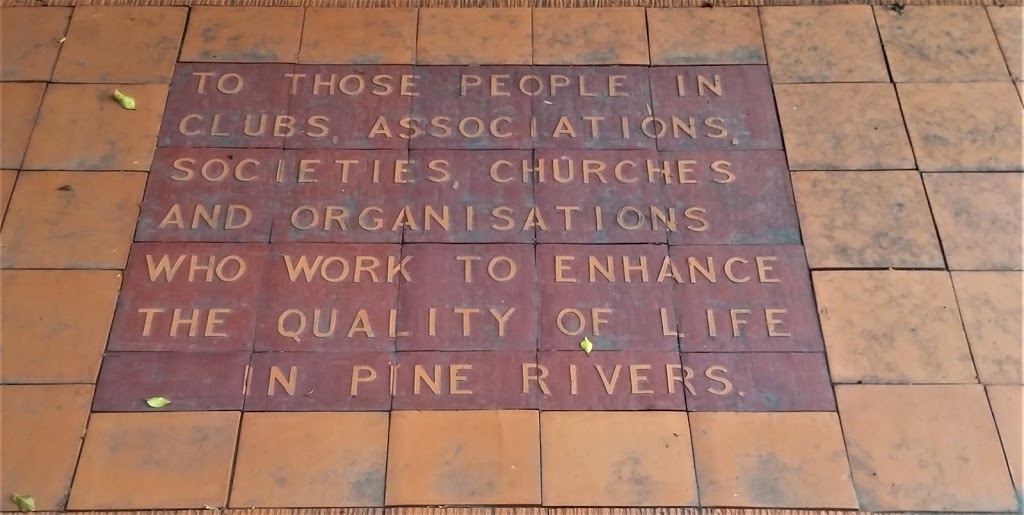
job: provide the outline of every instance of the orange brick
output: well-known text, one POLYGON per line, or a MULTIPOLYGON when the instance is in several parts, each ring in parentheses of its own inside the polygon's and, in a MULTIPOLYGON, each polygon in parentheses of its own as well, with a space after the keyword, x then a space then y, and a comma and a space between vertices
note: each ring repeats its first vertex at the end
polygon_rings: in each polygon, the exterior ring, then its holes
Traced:
POLYGON ((0 119, 0 167, 11 168, 17 168, 21 167, 24 154, 29 141, 46 85, 45 83, 0 83, 0 111, 3 115, 0 119))
POLYGON ((647 9, 651 64, 662 65, 765 64, 765 54, 757 8, 746 8, 708 9, 679 9, 675 8, 647 9))
POLYGON ((417 10, 406 8, 307 8, 305 17, 298 62, 312 64, 414 64, 417 24, 417 10))
POLYGON ((73 9, 62 7, 9 7, 0 9, 0 81, 49 81, 61 46, 61 40, 65 35, 73 9))
POLYGON ((777 83, 837 82, 889 82, 886 63, 870 6, 862 5, 847 5, 825 6, 762 7, 761 11, 766 51, 773 81, 777 83))
POLYGON ((417 36, 416 60, 418 64, 437 65, 487 64, 532 64, 532 27, 531 10, 526 8, 487 8, 461 9, 432 8, 419 10, 419 26, 417 36))
POLYGON ((14 170, 0 170, 0 223, 2 223, 17 179, 18 172, 14 170))
POLYGON ((959 307, 979 379, 983 384, 1022 384, 1024 377, 1022 358, 1021 329, 1024 325, 1024 308, 1021 303, 1024 298, 1024 274, 1017 272, 953 272, 952 277, 959 307))
POLYGON ((1021 192, 1024 188, 1024 174, 924 174, 924 182, 931 202, 932 210, 950 270, 1020 270, 1024 265, 1022 257, 1022 237, 1024 226, 1021 215, 1024 210, 1024 199, 1021 192))
POLYGON ((1019 80, 1024 72, 1024 37, 1022 25, 1024 18, 1024 7, 1018 6, 987 7, 987 13, 992 25, 1007 66, 1012 77, 1019 80))
POLYGON ((1024 493, 1024 415, 1022 411, 1024 404, 1024 387, 1017 385, 987 386, 988 399, 991 405, 996 424, 1018 496, 1020 499, 1024 493))
POLYGON ((635 64, 649 64, 649 56, 645 14, 644 10, 639 8, 583 8, 567 9, 539 8, 533 10, 533 62, 538 65, 635 64))
POLYGON ((224 7, 198 6, 191 9, 186 33, 180 56, 180 61, 221 62, 276 62, 293 63, 297 60, 302 32, 304 9, 296 7, 224 7))

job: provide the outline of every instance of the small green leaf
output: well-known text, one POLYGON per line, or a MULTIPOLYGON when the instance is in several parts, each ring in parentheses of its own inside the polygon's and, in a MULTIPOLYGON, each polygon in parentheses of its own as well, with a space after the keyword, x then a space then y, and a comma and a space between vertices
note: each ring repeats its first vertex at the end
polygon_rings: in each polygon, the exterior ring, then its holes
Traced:
POLYGON ((18 507, 21 512, 30 512, 35 511, 36 508, 34 498, 30 495, 12 494, 12 500, 18 507))
POLYGON ((120 106, 127 110, 133 110, 136 108, 136 104, 135 99, 115 89, 113 94, 113 98, 118 102, 120 106))
POLYGON ((162 408, 166 406, 172 402, 168 399, 163 397, 153 397, 146 400, 147 405, 153 408, 162 408))
POLYGON ((594 345, 589 339, 590 338, 585 337, 580 344, 581 349, 587 354, 589 355, 593 349, 594 345))

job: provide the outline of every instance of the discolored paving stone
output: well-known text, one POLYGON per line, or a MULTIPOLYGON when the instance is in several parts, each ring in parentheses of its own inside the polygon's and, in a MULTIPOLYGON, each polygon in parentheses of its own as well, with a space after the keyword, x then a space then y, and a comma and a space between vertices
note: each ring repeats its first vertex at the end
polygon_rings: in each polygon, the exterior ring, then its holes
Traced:
POLYGON ((822 6, 765 7, 760 10, 764 32, 765 46, 774 83, 861 82, 889 82, 889 77, 885 59, 870 6, 862 5, 840 5, 822 6))
POLYGON ((950 270, 1019 270, 1023 267, 1021 246, 1022 238, 1022 201, 1021 192, 1024 176, 1020 174, 925 174, 924 178, 933 213, 950 270))
POLYGON ((133 245, 125 273, 124 286, 115 315, 108 347, 109 351, 172 351, 217 352, 243 351, 251 349, 259 296, 267 263, 263 246, 225 243, 141 243, 133 245))
POLYGON ((177 413, 99 413, 92 415, 68 503, 68 510, 101 509, 143 509, 216 506, 222 506, 226 503, 239 420, 239 412, 181 412, 177 413))
POLYGON ((243 385, 250 356, 248 352, 222 353, 151 352, 111 352, 104 355, 102 368, 96 387, 93 410, 99 412, 155 411, 145 401, 150 398, 162 397, 172 401, 160 411, 210 411, 241 410, 243 403, 243 385))
POLYGON ((738 7, 726 9, 693 9, 647 8, 647 18, 651 65, 688 65, 757 64, 765 63, 765 54, 757 8, 752 7, 738 7))
POLYGON ((3 268, 121 269, 125 264, 146 179, 143 173, 22 172, 10 203, 0 239, 5 243, 0 261, 3 268))
POLYGON ((911 385, 907 386, 848 385, 835 388, 854 480, 862 509, 874 511, 1012 511, 1018 508, 1009 474, 983 388, 979 385, 911 385))
POLYGON ((899 103, 892 84, 794 84, 775 86, 780 121, 785 139, 789 164, 791 170, 877 170, 914 168, 914 157, 901 114, 899 103))
POLYGON ((297 7, 242 7, 198 6, 191 9, 187 29, 181 51, 180 60, 187 62, 194 61, 211 62, 275 62, 292 63, 297 60, 304 18, 304 9, 297 7))
POLYGON ((697 504, 697 487, 694 472, 688 420, 684 413, 657 413, 545 412, 541 416, 542 467, 544 471, 543 504, 547 506, 683 506, 697 504))
POLYGON ((119 272, 108 271, 35 270, 31 271, 0 271, 0 280, 5 291, 0 303, 4 319, 0 337, 4 342, 4 358, 0 376, 0 381, 7 383, 93 383, 96 379, 107 338, 121 281, 119 272))
POLYGON ((410 8, 350 8, 344 9, 311 7, 306 9, 298 61, 305 64, 413 64, 415 56, 415 37, 417 29, 417 10, 410 8))
POLYGON ((533 63, 538 64, 586 65, 615 64, 649 64, 645 13, 641 8, 576 8, 569 11, 551 8, 534 8, 533 13, 533 63))
POLYGON ((541 498, 539 418, 537 411, 509 410, 436 412, 397 411, 392 413, 390 428, 386 495, 385 504, 390 505, 484 504, 540 504, 541 498))
POLYGON ((646 136, 656 136, 658 150, 718 149, 723 150, 769 150, 782 148, 782 141, 767 67, 758 65, 729 66, 658 67, 650 69, 653 119, 646 124, 641 121, 641 128, 646 136))
POLYGON ((4 454, 1 467, 5 494, 0 507, 3 511, 20 511, 11 498, 12 494, 31 495, 35 501, 36 509, 62 511, 65 507, 66 495, 74 474, 82 438, 89 418, 89 405, 93 391, 92 385, 0 385, 0 395, 3 399, 1 414, 4 421, 2 440, 4 454))
POLYGON ((53 82, 96 83, 166 83, 170 81, 173 67, 177 57, 188 10, 182 7, 128 7, 116 9, 98 6, 82 6, 76 8, 53 73, 53 82))
POLYGON ((239 507, 270 506, 294 507, 299 506, 382 506, 384 495, 388 425, 388 413, 246 413, 242 420, 236 469, 232 484, 230 505, 239 507))
POLYGON ((538 302, 534 287, 536 275, 534 248, 529 245, 403 245, 402 258, 407 261, 408 277, 404 277, 398 296, 397 348, 402 351, 505 350, 536 350, 538 302))
POLYGON ((539 390, 523 387, 523 370, 537 362, 535 351, 499 351, 460 352, 400 352, 397 356, 393 405, 393 410, 422 410, 537 409, 539 390))
POLYGON ((1024 17, 1024 9, 1020 6, 1006 6, 1000 7, 992 6, 987 8, 988 17, 991 23, 1011 77, 1019 81, 1024 73, 1024 66, 1021 56, 1024 51, 1024 29, 1019 21, 1024 17))
POLYGON ((527 8, 479 8, 475 9, 434 8, 420 10, 417 35, 416 63, 426 65, 532 64, 532 11, 527 8))
POLYGON ((0 170, 0 222, 1 224, 6 213, 9 202, 13 193, 18 173, 16 170, 0 170))
POLYGON ((687 409, 692 412, 711 411, 715 412, 764 411, 835 411, 835 404, 824 353, 683 353, 682 358, 687 395, 687 409))
POLYGON ((984 384, 1024 384, 1021 341, 1021 329, 1024 325, 1024 309, 1021 304, 1024 275, 1019 272, 953 272, 952 278, 959 308, 979 380, 984 384))
POLYGON ((31 170, 106 170, 145 171, 149 169, 159 129, 160 118, 167 94, 167 87, 162 85, 138 85, 50 84, 46 90, 21 168, 31 170), (124 110, 112 97, 115 88, 136 99, 136 110, 124 110))
POLYGON ((539 353, 537 367, 523 368, 523 388, 541 394, 540 405, 541 410, 594 411, 644 411, 649 410, 680 411, 686 408, 685 395, 686 377, 677 352, 632 351, 596 352, 586 355, 578 349, 571 351, 547 351, 539 353))
POLYGON ((581 341, 585 336, 592 342, 596 351, 617 350, 678 350, 677 323, 673 307, 671 276, 660 274, 668 253, 666 246, 644 245, 539 245, 536 250, 540 302, 539 319, 539 350, 579 350, 581 341))
POLYGON ((720 506, 801 507, 858 508, 858 497, 854 490, 838 417, 833 413, 692 413, 690 419, 697 476, 702 504, 720 506))
POLYGON ((883 171, 877 172, 801 172, 792 174, 793 183, 808 260, 811 268, 944 268, 943 257, 920 175, 914 171, 883 171))
POLYGON ((0 124, 0 166, 7 168, 20 168, 32 131, 46 86, 46 83, 17 83, 5 82, 0 84, 0 109, 4 114, 0 124))
POLYGON ((1009 76, 992 29, 983 7, 977 6, 912 6, 899 12, 877 5, 874 11, 894 82, 987 81, 1007 80, 1009 76))
POLYGON ((936 271, 850 271, 846 272, 814 272, 814 284, 833 381, 837 383, 976 383, 977 379, 948 273, 936 271))
POLYGON ((669 254, 673 267, 665 271, 666 281, 674 283, 673 290, 682 350, 688 352, 796 352, 821 351, 823 346, 812 299, 811 285, 802 247, 798 246, 673 246, 669 254))
POLYGON ((309 352, 258 352, 253 354, 250 371, 246 379, 245 411, 388 411, 391 406, 391 379, 396 361, 392 354, 380 352, 315 353, 309 352))
POLYGON ((1009 81, 997 83, 904 84, 896 86, 919 168, 923 171, 991 171, 1024 170, 1024 157, 1019 150, 1024 112, 1013 85, 1009 81))
POLYGON ((0 10, 0 61, 3 65, 0 69, 0 81, 49 81, 61 47, 61 39, 65 34, 74 9, 66 7, 5 7, 0 10))
POLYGON ((1024 417, 1022 417, 1022 406, 1024 406, 1024 387, 1007 385, 1005 386, 990 386, 986 388, 995 421, 1007 460, 1018 498, 1021 499, 1024 494, 1024 440, 1024 417))

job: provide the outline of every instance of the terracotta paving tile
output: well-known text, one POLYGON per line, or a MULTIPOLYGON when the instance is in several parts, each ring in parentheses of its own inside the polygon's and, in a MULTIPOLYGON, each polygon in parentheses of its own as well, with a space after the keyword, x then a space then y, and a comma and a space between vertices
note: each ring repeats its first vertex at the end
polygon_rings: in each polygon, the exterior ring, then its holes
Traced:
POLYGON ((19 511, 11 499, 11 494, 32 495, 39 510, 63 510, 78 458, 82 436, 85 432, 93 389, 91 385, 5 385, 0 387, 0 396, 4 400, 0 412, 4 421, 2 444, 4 451, 2 468, 4 495, 0 508, 4 511, 19 511))
POLYGON ((539 350, 579 350, 581 341, 585 336, 592 342, 596 351, 617 350, 678 350, 677 329, 670 274, 658 279, 668 253, 666 246, 640 245, 539 245, 536 250, 540 301, 539 350))
POLYGON ((697 477, 702 505, 737 506, 826 508, 857 508, 858 502, 851 479, 838 416, 833 413, 693 413, 690 417, 697 477))
POLYGON ((682 413, 658 413, 546 412, 541 414, 542 465, 544 473, 543 500, 544 506, 693 506, 697 504, 697 487, 693 464, 689 425, 686 415, 682 413))
POLYGON ((1024 327, 1024 310, 1022 306, 1024 274, 1017 272, 953 272, 952 278, 956 296, 979 379, 984 384, 1024 384, 1022 369, 1021 327, 1024 327))
POLYGON ((0 379, 6 383, 58 383, 67 382, 90 383, 95 381, 105 347, 121 280, 119 271, 49 271, 2 271, 0 275, 4 290, 0 302, 4 320, 0 333, 0 337, 4 342, 4 359, 0 379))
POLYGON ((532 64, 532 11, 527 8, 480 8, 474 9, 432 8, 419 10, 419 23, 417 35, 416 63, 427 65, 532 64))
POLYGON ((270 506, 294 507, 299 506, 382 506, 384 497, 388 426, 388 413, 246 413, 242 420, 236 469, 232 485, 230 505, 239 507, 270 506))
POLYGON ((67 507, 72 510, 111 509, 201 508, 205 506, 223 506, 226 502, 240 414, 236 412, 181 412, 177 413, 100 413, 92 415, 67 507))
POLYGON ((1006 83, 902 84, 897 87, 901 104, 919 168, 923 171, 969 171, 1024 170, 1024 155, 1019 151, 1024 117, 1020 100, 1012 84, 1006 83))
POLYGON ((0 166, 7 168, 20 168, 37 115, 38 110, 46 87, 46 83, 0 83, 0 109, 4 114, 0 123, 0 166))
POLYGON ((538 296, 535 290, 536 267, 533 247, 529 245, 445 245, 426 244, 402 246, 402 260, 408 260, 407 275, 398 294, 398 349, 429 351, 452 350, 536 350, 537 334, 538 296))
POLYGON ((298 61, 307 64, 413 64, 415 53, 415 37, 417 30, 417 10, 409 8, 317 8, 311 7, 306 9, 298 61))
POLYGON ((653 120, 641 126, 645 135, 656 135, 659 150, 719 149, 724 150, 782 150, 782 140, 767 67, 759 65, 721 66, 664 67, 654 68, 650 70, 653 111, 653 120))
POLYGON ((67 33, 67 39, 63 44, 51 79, 56 82, 101 83, 166 83, 170 81, 173 67, 177 57, 188 10, 182 7, 128 7, 116 9, 98 6, 84 6, 76 8, 67 33))
POLYGON ((179 351, 220 352, 251 350, 259 296, 267 263, 263 246, 255 245, 212 243, 141 243, 134 245, 126 267, 124 285, 115 315, 108 348, 112 351, 179 351))
POLYGON ((1022 221, 1020 215, 1023 203, 1021 194, 1024 175, 1018 174, 925 174, 924 178, 933 213, 950 270, 1020 270, 1022 266, 1022 221))
POLYGON ((263 351, 389 351, 394 349, 396 335, 405 325, 397 308, 400 281, 407 276, 414 280, 419 277, 412 258, 404 257, 398 245, 363 244, 273 244, 267 250, 266 271, 256 278, 264 294, 260 303, 260 316, 256 318, 255 350, 263 351))
POLYGON ((49 81, 61 46, 60 39, 65 36, 73 9, 64 7, 9 7, 0 9, 0 61, 3 65, 0 69, 0 81, 49 81))
MULTIPOLYGON (((686 380, 678 352, 627 351, 583 353, 578 349, 571 351, 550 351, 538 353, 538 367, 523 368, 524 388, 541 393, 540 406, 542 410, 631 411, 661 410, 680 411, 686 408, 685 398, 686 380)), ((561 495, 571 495, 568 491, 561 495)))
POLYGON ((987 13, 993 28, 1008 69, 1012 77, 1019 80, 1024 74, 1024 60, 1022 56, 1024 52, 1024 31, 1021 21, 1024 16, 1024 9, 1020 6, 1011 6, 999 7, 993 6, 987 8, 987 13))
POLYGON ((750 6, 725 9, 693 9, 647 8, 647 20, 650 44, 651 65, 682 65, 759 64, 765 63, 765 55, 757 9, 750 6))
POLYGON ((848 385, 835 388, 855 485, 862 509, 872 511, 1012 511, 1018 508, 1009 474, 983 388, 979 385, 916 385, 904 386, 848 385))
POLYGON ((293 131, 307 129, 306 119, 300 121, 286 115, 291 80, 287 75, 293 72, 294 66, 286 64, 223 64, 183 63, 176 66, 168 94, 167 108, 164 112, 159 141, 159 146, 200 147, 258 147, 281 148, 285 137, 293 131))
POLYGON ((16 170, 0 170, 0 223, 2 223, 14 189, 18 173, 16 170))
POLYGON ((248 352, 221 353, 140 352, 111 352, 104 356, 93 406, 94 411, 155 411, 145 403, 147 398, 165 397, 172 402, 160 410, 165 411, 196 411, 241 410, 243 403, 243 385, 250 356, 248 352))
POLYGON ((33 170, 128 170, 147 171, 150 166, 168 87, 161 85, 133 85, 51 84, 47 88, 21 168, 33 170), (136 110, 125 110, 111 97, 115 88, 136 99, 136 110))
POLYGON ((914 168, 915 162, 894 89, 891 84, 808 84, 804 85, 777 85, 775 90, 790 168, 794 170, 877 170, 914 168))
POLYGON ((943 268, 945 264, 920 175, 914 171, 884 171, 880 172, 799 172, 792 175, 803 236, 810 266, 814 268, 943 268))
POLYGON ((837 383, 976 383, 977 379, 948 272, 937 271, 850 271, 846 272, 815 272, 813 279, 833 381, 837 383))
POLYGON ((250 372, 246 382, 245 411, 388 411, 391 406, 391 375, 397 373, 394 355, 382 352, 313 353, 309 352, 258 352, 253 355, 250 372))
POLYGON ((296 7, 242 7, 198 6, 191 9, 188 24, 180 57, 180 61, 227 62, 296 62, 300 46, 304 16, 304 9, 296 7))
POLYGON ((398 411, 392 413, 390 429, 387 475, 386 505, 485 504, 539 504, 541 500, 539 419, 537 411, 491 411, 424 412, 398 411))
POLYGON ((1008 74, 997 41, 984 9, 979 6, 913 6, 898 12, 876 5, 874 12, 894 82, 987 81, 1007 80, 1008 74))
POLYGON ((988 386, 987 391, 989 400, 1003 447, 1010 469, 1012 479, 1019 499, 1024 495, 1024 441, 1022 409, 1024 402, 1024 389, 1020 386, 1008 386, 988 386))
POLYGON ((645 65, 649 63, 645 11, 639 8, 579 8, 568 10, 549 8, 535 8, 533 12, 533 63, 538 64, 588 65, 601 64, 638 64, 645 65))
POLYGON ((765 7, 760 10, 763 25, 765 45, 774 83, 849 82, 889 82, 889 77, 885 59, 870 6, 862 5, 844 5, 817 6, 765 7))
POLYGON ((683 353, 682 358, 687 396, 687 407, 690 412, 711 411, 835 411, 835 403, 824 353, 683 353))
POLYGON ((89 268, 122 269, 125 264, 146 179, 146 174, 137 173, 21 172, 17 189, 12 197, 0 239, 4 240, 4 251, 0 260, 4 268, 89 268))
MULTIPOLYGON (((689 352, 798 352, 821 351, 823 346, 812 296, 810 278, 801 246, 673 246, 669 254, 672 265, 664 273, 666 283, 677 283, 673 288, 682 350, 689 352)), ((656 262, 650 266, 662 277, 661 268, 665 264, 656 262)))
POLYGON ((398 352, 393 405, 394 410, 462 410, 485 409, 537 409, 539 390, 535 388, 523 388, 524 369, 532 370, 537 361, 536 353, 532 351, 518 351, 510 352, 502 350, 470 352, 398 352))

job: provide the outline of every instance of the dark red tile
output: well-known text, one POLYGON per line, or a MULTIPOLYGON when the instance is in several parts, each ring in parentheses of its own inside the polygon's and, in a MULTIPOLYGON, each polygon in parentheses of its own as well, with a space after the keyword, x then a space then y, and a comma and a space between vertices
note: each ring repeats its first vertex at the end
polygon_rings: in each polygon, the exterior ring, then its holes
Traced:
POLYGON ((682 358, 686 377, 687 403, 689 411, 834 411, 836 407, 824 353, 683 353, 682 358))
POLYGON ((275 178, 281 158, 281 151, 276 149, 198 149, 162 148, 156 150, 136 231, 136 241, 269 242, 276 187, 275 178))
POLYGON ((683 334, 680 339, 682 350, 690 352, 757 352, 822 351, 823 343, 803 249, 799 246, 673 246, 669 252, 679 280, 673 280, 676 306, 683 334))
POLYGON ((249 352, 219 353, 150 352, 118 352, 105 354, 97 385, 93 407, 93 411, 154 411, 144 400, 154 397, 164 397, 172 402, 159 410, 169 411, 240 410, 243 404, 243 386, 250 357, 249 352))
POLYGON ((297 128, 286 140, 285 147, 300 149, 405 149, 409 146, 407 128, 413 95, 422 94, 419 82, 413 75, 413 66, 383 65, 296 65, 289 86, 289 115, 296 119, 297 128))
POLYGON ((537 245, 537 264, 540 288, 540 334, 539 349, 544 350, 579 350, 581 339, 588 337, 597 351, 614 350, 678 350, 677 328, 672 291, 672 279, 661 272, 669 248, 664 245, 537 245))
POLYGON ((275 242, 318 242, 401 243, 403 229, 409 225, 422 223, 423 214, 404 210, 413 185, 403 183, 413 178, 405 150, 301 150, 284 152, 284 162, 280 175, 278 200, 271 238, 275 242))
POLYGON ((140 243, 133 245, 128 261, 122 290, 112 326, 108 349, 112 351, 191 351, 214 352, 238 351, 251 349, 259 296, 263 280, 266 246, 257 244, 211 243, 140 243))
POLYGON ((411 189, 408 204, 412 211, 412 223, 405 225, 404 242, 465 243, 534 243, 537 220, 534 214, 533 184, 519 172, 532 158, 532 152, 525 150, 468 151, 431 149, 410 151, 411 189))
POLYGON ((398 349, 404 351, 505 350, 535 350, 537 321, 534 249, 533 245, 509 245, 499 244, 477 245, 405 244, 402 248, 403 257, 410 258, 408 268, 412 280, 402 285, 399 294, 399 320, 398 349))
POLYGON ((400 245, 372 244, 271 244, 268 249, 262 294, 263 301, 256 327, 255 350, 260 351, 389 351, 394 349, 395 336, 401 326, 397 305, 399 282, 418 277, 402 254, 400 245))
POLYGON ((413 99, 411 128, 404 131, 410 137, 409 142, 412 149, 435 148, 458 149, 531 149, 531 96, 518 87, 523 82, 536 84, 529 66, 488 66, 476 67, 454 66, 428 66, 415 68, 418 95, 413 99))
POLYGON ((759 65, 726 66, 658 67, 650 70, 654 115, 660 122, 650 131, 658 136, 657 145, 660 150, 713 149, 730 150, 765 149, 773 150, 782 149, 781 133, 767 66, 759 65))
POLYGON ((680 213, 687 213, 700 221, 686 220, 688 224, 678 224, 676 231, 669 230, 669 244, 800 244, 800 232, 788 168, 784 152, 778 151, 688 151, 658 153, 659 169, 671 171, 669 177, 658 176, 667 192, 668 206, 680 213))
POLYGON ((638 352, 634 351, 592 352, 589 356, 581 351, 539 352, 539 368, 524 370, 524 384, 531 391, 541 391, 540 408, 544 410, 586 410, 590 411, 649 410, 681 410, 686 409, 684 376, 678 352, 638 352))
POLYGON ((657 154, 652 150, 552 150, 536 150, 533 177, 537 205, 543 224, 537 227, 537 241, 541 243, 667 243, 667 225, 686 225, 684 212, 676 213, 666 209, 664 186, 649 180, 648 165, 657 165, 657 154))
POLYGON ((288 106, 288 93, 293 64, 252 64, 178 63, 170 87, 158 144, 163 147, 281 148, 287 135, 294 130, 318 130, 308 126, 306 120, 297 120, 286 114, 288 106))
POLYGON ((393 410, 461 410, 484 409, 537 409, 538 391, 531 388, 524 392, 523 381, 523 367, 532 367, 536 362, 536 352, 483 351, 485 352, 398 352, 398 366, 393 410))
POLYGON ((262 353, 258 352, 253 354, 245 391, 245 411, 388 411, 391 405, 392 370, 396 370, 394 356, 389 353, 330 353, 284 352, 262 353))
POLYGON ((645 67, 536 67, 533 71, 540 81, 529 81, 526 85, 534 91, 541 90, 533 98, 533 109, 536 127, 534 141, 536 148, 603 149, 654 149, 657 135, 651 100, 649 76, 645 67))

